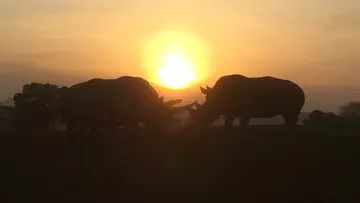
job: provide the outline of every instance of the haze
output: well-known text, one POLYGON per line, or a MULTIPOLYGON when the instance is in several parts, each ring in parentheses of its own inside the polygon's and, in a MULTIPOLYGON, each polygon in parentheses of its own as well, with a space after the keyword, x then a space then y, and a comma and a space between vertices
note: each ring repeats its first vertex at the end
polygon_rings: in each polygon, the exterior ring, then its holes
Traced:
MULTIPOLYGON (((26 0, 20 1, 0 0, 0 101, 20 90, 22 84, 32 81, 51 82, 62 85, 68 85, 95 77, 116 78, 122 75, 135 75, 147 77, 142 67, 144 50, 143 45, 149 37, 162 30, 180 29, 190 33, 206 43, 211 54, 209 58, 209 78, 198 85, 213 84, 215 79, 225 74, 236 73, 248 76, 263 76, 268 75, 293 80, 304 88, 308 97, 305 110, 321 109, 331 111, 337 111, 338 106, 346 102, 360 99, 360 0, 305 0, 301 1, 289 0, 259 1, 223 0, 185 0, 181 1, 161 0, 144 1, 136 0, 26 0)), ((162 90, 162 93, 174 97, 184 97, 190 99, 201 98, 197 86, 186 90, 178 91, 162 90)))

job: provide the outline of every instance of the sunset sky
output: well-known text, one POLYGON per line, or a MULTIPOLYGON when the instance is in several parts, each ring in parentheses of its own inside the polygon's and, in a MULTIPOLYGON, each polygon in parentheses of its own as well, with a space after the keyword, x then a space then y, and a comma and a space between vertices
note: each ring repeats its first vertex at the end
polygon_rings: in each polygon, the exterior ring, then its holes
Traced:
MULTIPOLYGON (((9 0, 0 0, 0 100, 9 96, 14 91, 18 90, 21 84, 35 79, 68 85, 95 77, 108 78, 116 78, 126 74, 147 77, 144 62, 147 53, 146 44, 160 32, 176 30, 186 33, 201 45, 204 52, 202 58, 206 63, 206 78, 199 80, 195 90, 198 91, 198 85, 213 84, 214 80, 222 75, 236 73, 248 76, 263 76, 268 75, 293 80, 303 87, 308 95, 307 109, 322 108, 335 111, 338 105, 349 100, 360 100, 360 0, 262 0, 257 1, 243 0, 184 0, 180 1, 164 0, 26 0, 19 1, 9 0)), ((182 94, 192 94, 182 90, 182 94)))

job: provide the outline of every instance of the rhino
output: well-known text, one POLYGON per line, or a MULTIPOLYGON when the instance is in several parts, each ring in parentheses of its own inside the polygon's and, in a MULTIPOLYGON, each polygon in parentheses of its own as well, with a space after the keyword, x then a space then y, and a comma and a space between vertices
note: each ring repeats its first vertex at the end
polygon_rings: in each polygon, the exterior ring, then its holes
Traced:
POLYGON ((124 76, 116 79, 94 79, 66 88, 62 88, 60 95, 60 106, 62 118, 67 124, 69 130, 74 129, 114 129, 122 126, 133 129, 139 127, 139 123, 144 123, 157 129, 166 126, 170 126, 174 114, 179 113, 193 106, 195 103, 179 107, 173 106, 183 101, 181 99, 164 102, 164 98, 159 96, 155 89, 151 86, 149 82, 142 78, 129 76, 124 76))
POLYGON ((300 113, 305 102, 305 95, 302 89, 296 84, 290 81, 267 76, 267 77, 250 78, 237 74, 223 76, 218 79, 213 88, 207 86, 206 88, 200 87, 201 92, 206 95, 206 99, 203 105, 197 104, 196 109, 190 108, 189 111, 193 120, 203 125, 212 123, 214 121, 222 114, 225 118, 225 126, 229 127, 232 125, 234 118, 241 117, 240 126, 243 127, 247 126, 251 118, 267 118, 282 115, 284 118, 287 126, 292 126, 296 125, 300 113))

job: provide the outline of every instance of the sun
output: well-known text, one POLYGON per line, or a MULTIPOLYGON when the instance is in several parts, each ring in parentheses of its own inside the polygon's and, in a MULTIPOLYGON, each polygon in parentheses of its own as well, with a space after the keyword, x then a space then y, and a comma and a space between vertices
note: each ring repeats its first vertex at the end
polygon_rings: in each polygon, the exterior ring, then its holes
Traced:
POLYGON ((143 68, 146 70, 149 81, 163 87, 171 89, 184 89, 190 87, 196 83, 203 80, 207 77, 208 63, 208 54, 207 49, 202 41, 186 32, 181 30, 167 30, 158 33, 146 41, 145 45, 146 45, 143 57, 144 57, 144 61, 143 68))
POLYGON ((163 60, 164 60, 163 65, 160 69, 157 70, 156 75, 157 78, 160 83, 170 88, 177 89, 182 88, 191 83, 196 78, 196 74, 193 69, 193 68, 189 62, 185 57, 178 53, 169 53, 169 55, 165 56, 163 60))

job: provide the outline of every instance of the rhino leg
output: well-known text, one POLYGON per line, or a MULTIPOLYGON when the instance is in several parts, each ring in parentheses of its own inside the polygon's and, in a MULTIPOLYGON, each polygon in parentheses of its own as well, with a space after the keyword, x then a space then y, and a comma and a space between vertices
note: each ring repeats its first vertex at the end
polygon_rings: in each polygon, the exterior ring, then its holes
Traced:
POLYGON ((290 129, 294 129, 297 125, 298 118, 298 114, 293 114, 291 115, 283 115, 284 119, 285 119, 285 123, 286 127, 290 129))
POLYGON ((234 118, 235 117, 230 116, 228 117, 226 117, 225 120, 225 127, 227 128, 231 128, 233 124, 234 118))
POLYGON ((250 121, 250 118, 248 117, 242 117, 240 121, 240 128, 244 128, 247 127, 250 121))

